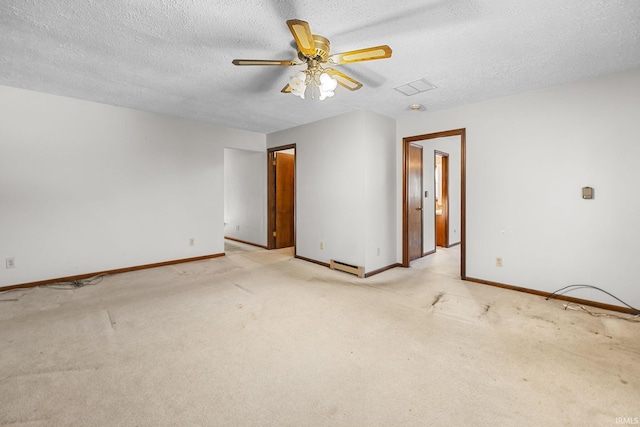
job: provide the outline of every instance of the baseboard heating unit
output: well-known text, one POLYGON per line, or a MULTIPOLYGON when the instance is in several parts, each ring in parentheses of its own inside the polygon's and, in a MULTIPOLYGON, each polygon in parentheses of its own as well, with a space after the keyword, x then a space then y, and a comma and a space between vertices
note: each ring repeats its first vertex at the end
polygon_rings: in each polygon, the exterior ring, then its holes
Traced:
POLYGON ((356 266, 348 264, 333 260, 330 260, 330 268, 333 270, 337 270, 353 274, 361 278, 365 277, 364 276, 364 268, 360 266, 356 266))

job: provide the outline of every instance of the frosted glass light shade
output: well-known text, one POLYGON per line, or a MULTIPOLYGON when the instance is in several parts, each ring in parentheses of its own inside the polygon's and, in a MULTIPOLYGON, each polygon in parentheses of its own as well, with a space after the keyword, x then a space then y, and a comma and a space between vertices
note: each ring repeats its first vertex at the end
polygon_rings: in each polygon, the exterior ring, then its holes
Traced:
POLYGON ((291 77, 289 83, 291 93, 305 100, 305 92, 308 85, 312 84, 318 87, 319 95, 319 100, 323 100, 334 95, 334 91, 338 84, 337 80, 333 78, 327 73, 323 72, 318 76, 308 71, 302 71, 291 77))

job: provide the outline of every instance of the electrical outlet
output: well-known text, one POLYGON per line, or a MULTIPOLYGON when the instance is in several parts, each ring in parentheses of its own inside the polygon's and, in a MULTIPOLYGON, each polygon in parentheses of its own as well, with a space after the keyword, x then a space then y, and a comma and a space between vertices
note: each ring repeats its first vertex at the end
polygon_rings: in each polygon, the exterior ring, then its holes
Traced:
POLYGON ((324 248, 324 242, 320 242, 320 249, 323 250, 324 248))
POLYGON ((238 224, 236 227, 236 231, 239 231, 240 230, 240 226, 238 224))
POLYGON ((11 258, 6 258, 6 269, 15 268, 15 260, 12 256, 11 258))
POLYGON ((380 248, 377 248, 377 256, 380 256, 380 248))
POLYGON ((503 258, 501 257, 497 257, 496 260, 496 267, 503 267, 503 258))
POLYGON ((195 239, 194 238, 190 238, 189 241, 189 246, 194 246, 195 242, 195 239))

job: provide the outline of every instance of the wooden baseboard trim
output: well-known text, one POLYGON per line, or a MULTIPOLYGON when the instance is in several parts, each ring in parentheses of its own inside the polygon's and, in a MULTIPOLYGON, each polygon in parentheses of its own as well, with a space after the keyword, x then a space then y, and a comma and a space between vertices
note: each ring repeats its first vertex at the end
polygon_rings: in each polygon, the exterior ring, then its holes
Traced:
POLYGON ((225 239, 241 243, 257 247, 265 249, 268 249, 267 246, 262 245, 246 241, 230 237, 226 236, 224 236, 224 240, 225 239))
POLYGON ((367 273, 363 276, 366 278, 376 275, 388 270, 398 267, 402 267, 402 263, 395 263, 384 267, 367 273))
POLYGON ((101 275, 110 275, 152 268, 191 262, 216 258, 224 256, 224 253, 215 254, 195 257, 148 264, 123 268, 83 274, 39 281, 7 286, 5 287, 0 287, 0 291, 4 291, 21 288, 29 288, 63 282, 68 282, 85 279, 101 275))
POLYGON ((457 246, 461 244, 460 240, 459 242, 454 243, 447 246, 447 248, 449 248, 457 246))
MULTIPOLYGON (((632 308, 625 307, 602 303, 594 301, 562 295, 555 294, 551 299, 556 299, 597 308, 629 314, 638 314, 632 308)), ((467 277, 464 280, 476 283, 522 292, 544 297, 547 297, 552 293, 510 285, 475 278, 467 277)))
POLYGON ((433 250, 426 252, 423 253, 422 256, 423 257, 436 253, 436 249, 433 249, 433 250))
POLYGON ((312 259, 297 255, 295 255, 295 258, 305 261, 320 265, 325 267, 330 268, 330 264, 328 263, 326 263, 312 259))

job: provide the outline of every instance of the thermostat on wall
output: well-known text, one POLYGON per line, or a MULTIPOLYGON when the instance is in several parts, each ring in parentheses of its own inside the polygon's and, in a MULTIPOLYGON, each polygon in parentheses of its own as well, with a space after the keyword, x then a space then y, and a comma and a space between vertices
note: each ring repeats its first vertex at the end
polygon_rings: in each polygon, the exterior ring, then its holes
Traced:
POLYGON ((583 199, 592 199, 593 197, 593 188, 591 187, 583 187, 582 190, 582 195, 583 199))

